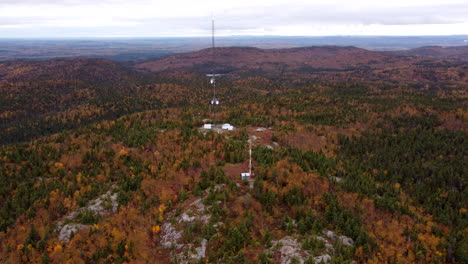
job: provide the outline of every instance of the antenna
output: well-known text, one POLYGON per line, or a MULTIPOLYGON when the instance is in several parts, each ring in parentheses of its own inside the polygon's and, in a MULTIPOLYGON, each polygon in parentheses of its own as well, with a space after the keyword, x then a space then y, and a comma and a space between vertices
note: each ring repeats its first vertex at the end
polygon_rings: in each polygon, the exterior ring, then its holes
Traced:
MULTIPOLYGON (((211 103, 213 111, 213 127, 215 127, 216 119, 216 105, 219 105, 219 101, 216 97, 216 78, 214 78, 218 75, 214 73, 214 66, 212 68, 212 73, 208 75, 210 78, 210 82, 213 88, 213 98, 211 101, 211 103)), ((215 54, 215 26, 214 15, 212 18, 212 59, 214 65, 215 54)))
POLYGON ((214 16, 212 16, 212 48, 213 58, 214 56, 215 40, 215 25, 214 16))

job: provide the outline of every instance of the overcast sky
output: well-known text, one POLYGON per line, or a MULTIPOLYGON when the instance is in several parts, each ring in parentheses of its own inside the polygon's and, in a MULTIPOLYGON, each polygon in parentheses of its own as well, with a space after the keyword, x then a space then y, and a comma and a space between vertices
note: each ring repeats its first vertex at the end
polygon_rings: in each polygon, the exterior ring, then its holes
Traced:
POLYGON ((0 38, 24 37, 46 38, 57 37, 147 37, 188 36, 209 36, 211 32, 211 16, 215 15, 217 35, 276 35, 299 36, 362 35, 441 35, 468 34, 468 0, 323 0, 319 1, 279 0, 233 0, 229 1, 217 0, 59 0, 0 0, 0 38))

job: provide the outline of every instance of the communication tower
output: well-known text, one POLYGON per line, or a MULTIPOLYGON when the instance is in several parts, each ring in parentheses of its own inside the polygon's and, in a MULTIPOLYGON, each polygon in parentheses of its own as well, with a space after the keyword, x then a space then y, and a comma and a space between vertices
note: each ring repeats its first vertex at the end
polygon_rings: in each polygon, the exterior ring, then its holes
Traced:
MULTIPOLYGON (((211 101, 210 102, 212 108, 213 116, 213 127, 217 126, 216 125, 216 108, 220 103, 216 96, 216 77, 220 75, 219 74, 215 74, 214 71, 214 66, 213 66, 211 74, 207 74, 207 75, 210 79, 210 83, 213 89, 213 97, 211 101)), ((212 49, 211 47, 212 52, 211 52, 213 64, 214 64, 215 56, 215 22, 213 17, 212 19, 212 49)))

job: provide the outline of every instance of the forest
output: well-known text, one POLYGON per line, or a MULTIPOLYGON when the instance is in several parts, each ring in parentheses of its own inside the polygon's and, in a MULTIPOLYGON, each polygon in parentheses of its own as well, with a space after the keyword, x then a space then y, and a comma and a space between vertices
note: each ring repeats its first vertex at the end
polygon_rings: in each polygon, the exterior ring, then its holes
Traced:
MULTIPOLYGON (((232 131, 203 130, 202 125, 213 117, 209 104, 212 94, 208 78, 194 70, 142 71, 102 59, 58 59, 46 61, 11 61, 0 64, 0 263, 458 263, 468 263, 467 116, 466 79, 462 76, 454 81, 433 80, 427 75, 424 85, 417 85, 406 77, 377 80, 375 71, 366 79, 362 68, 312 71, 309 67, 288 71, 279 76, 265 75, 262 68, 241 72, 231 69, 218 80, 218 96, 223 104, 217 109, 217 123, 231 123, 236 129, 232 131), (239 174, 248 170, 250 142, 252 146, 253 178, 243 182, 239 174), (353 77, 344 81, 345 74, 353 77)), ((434 69, 434 76, 459 75, 467 64, 446 66, 426 64, 417 68, 403 66, 391 76, 405 75, 408 70, 420 77, 434 69)))

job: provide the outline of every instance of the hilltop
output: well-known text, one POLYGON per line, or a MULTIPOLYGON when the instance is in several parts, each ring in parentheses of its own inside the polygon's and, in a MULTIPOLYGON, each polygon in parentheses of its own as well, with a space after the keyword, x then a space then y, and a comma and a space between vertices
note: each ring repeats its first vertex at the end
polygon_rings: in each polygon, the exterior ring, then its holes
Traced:
POLYGON ((323 46, 319 47, 310 47, 283 49, 264 49, 244 47, 235 47, 208 49, 195 52, 164 57, 138 64, 134 68, 155 72, 181 70, 187 70, 206 71, 211 67, 215 70, 223 72, 250 71, 258 70, 273 74, 292 71, 300 71, 306 68, 321 70, 342 70, 355 69, 367 65, 371 62, 375 62, 372 67, 379 68, 383 67, 382 62, 390 60, 397 57, 397 56, 383 52, 378 52, 352 47, 323 46))
MULTIPOLYGON (((437 53, 425 53, 425 56, 407 56, 402 54, 418 54, 417 49, 399 53, 371 51, 353 47, 322 46, 320 47, 310 47, 286 49, 263 49, 242 47, 218 48, 214 50, 215 57, 213 57, 213 50, 207 49, 195 52, 164 57, 136 64, 134 68, 141 71, 152 72, 172 72, 176 71, 205 72, 215 72, 222 73, 235 78, 240 78, 259 75, 271 78, 282 78, 297 81, 304 80, 313 81, 318 80, 327 82, 332 81, 354 81, 359 82, 364 79, 368 82, 385 83, 403 83, 412 85, 441 84, 448 86, 467 82, 465 74, 467 67, 465 63, 437 59, 437 53), (433 58, 429 58, 427 54, 433 54, 433 58)), ((457 49, 458 58, 462 58, 461 54, 467 54, 467 50, 463 46, 457 49)))

